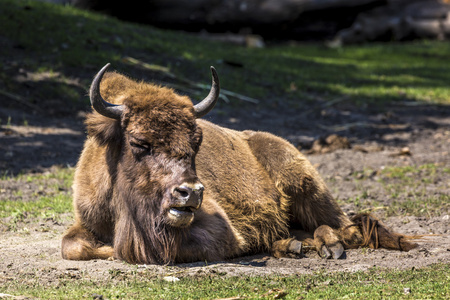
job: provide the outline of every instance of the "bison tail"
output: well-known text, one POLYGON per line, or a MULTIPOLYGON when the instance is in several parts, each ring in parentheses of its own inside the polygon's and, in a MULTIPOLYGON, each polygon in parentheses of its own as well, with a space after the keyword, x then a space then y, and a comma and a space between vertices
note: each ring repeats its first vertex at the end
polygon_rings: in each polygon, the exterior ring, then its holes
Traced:
POLYGON ((410 236, 397 233, 390 230, 380 221, 372 215, 365 213, 360 213, 351 218, 353 224, 349 226, 357 226, 359 229, 363 237, 361 244, 357 245, 349 245, 350 248, 361 247, 368 247, 374 249, 381 248, 404 251, 408 251, 418 247, 418 244, 410 241, 412 240, 421 238, 425 235, 416 235, 410 236))

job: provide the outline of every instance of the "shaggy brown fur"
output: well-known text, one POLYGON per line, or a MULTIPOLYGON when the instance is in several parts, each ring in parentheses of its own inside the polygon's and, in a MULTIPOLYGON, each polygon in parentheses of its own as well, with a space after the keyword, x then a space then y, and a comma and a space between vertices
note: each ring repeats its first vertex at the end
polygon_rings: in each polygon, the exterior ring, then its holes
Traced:
POLYGON ((310 163, 296 148, 283 139, 264 132, 230 130, 196 118, 190 99, 176 94, 173 90, 132 80, 118 73, 107 73, 102 80, 100 89, 102 97, 112 104, 124 104, 125 109, 119 120, 108 118, 94 111, 86 119, 88 136, 75 173, 74 194, 75 223, 64 236, 62 243, 62 256, 67 259, 84 260, 113 256, 131 263, 160 263, 202 261, 215 261, 246 254, 269 251, 278 257, 301 254, 303 247, 315 249, 325 257, 340 257, 344 249, 367 245, 381 247, 406 250, 410 248, 402 242, 391 244, 373 236, 372 223, 364 226, 367 217, 352 221, 342 211, 332 197, 324 182, 310 163), (182 209, 175 195, 177 188, 184 185, 199 187, 204 186, 203 197, 199 199, 201 206, 193 212, 193 219, 178 220, 171 213, 174 209, 182 209))

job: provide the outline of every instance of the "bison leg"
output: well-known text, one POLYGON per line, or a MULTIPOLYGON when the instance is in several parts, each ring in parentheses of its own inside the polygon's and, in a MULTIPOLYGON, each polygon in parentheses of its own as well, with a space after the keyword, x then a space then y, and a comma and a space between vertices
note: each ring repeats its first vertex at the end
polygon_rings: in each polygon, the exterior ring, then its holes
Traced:
POLYGON ((256 132, 245 132, 249 135, 248 140, 249 145, 254 155, 266 170, 279 191, 285 196, 280 206, 289 210, 291 216, 290 223, 292 224, 291 228, 300 229, 312 233, 321 225, 326 225, 336 229, 345 227, 353 223, 342 211, 332 196, 321 177, 311 164, 293 145, 282 139, 266 133, 256 132))
POLYGON ((314 232, 314 239, 312 242, 312 247, 313 245, 321 257, 326 258, 333 258, 338 259, 342 257, 344 253, 344 246, 342 245, 341 238, 337 233, 337 232, 330 227, 326 225, 320 225, 314 232))
POLYGON ((299 241, 293 238, 289 238, 291 239, 287 239, 279 240, 273 243, 272 248, 272 254, 273 256, 278 258, 285 257, 301 257, 303 253, 302 250, 303 246, 302 242, 299 241))
POLYGON ((272 244, 272 255, 278 258, 283 257, 303 257, 303 252, 307 252, 312 250, 317 251, 320 256, 324 258, 333 258, 338 259, 342 257, 344 253, 344 247, 342 243, 342 238, 337 230, 335 230, 325 224, 317 228, 314 232, 314 234, 300 230, 296 230, 290 231, 294 238, 279 240, 272 244))
POLYGON ((266 133, 248 131, 248 143, 254 155, 266 170, 278 189, 284 195, 279 207, 288 209, 290 217, 289 221, 291 230, 300 230, 304 232, 301 237, 296 236, 299 241, 303 242, 303 246, 315 249, 324 257, 331 257, 338 258, 342 256, 344 247, 349 248, 353 245, 360 245, 362 238, 358 228, 351 226, 353 223, 337 204, 319 174, 311 164, 293 145, 282 139, 266 133))
POLYGON ((108 259, 113 256, 114 251, 112 246, 105 245, 102 243, 90 232, 80 224, 74 224, 68 231, 64 236, 62 242, 62 247, 61 251, 63 259, 74 260, 108 259))
MULTIPOLYGON (((334 229, 327 225, 321 225, 312 233, 301 230, 290 230, 291 235, 295 238, 288 240, 292 240, 302 244, 302 249, 304 252, 313 251, 317 251, 320 256, 324 258, 331 258, 338 259, 343 257, 345 248, 344 246, 356 236, 357 238, 359 234, 357 230, 355 232, 351 230, 342 235, 343 230, 337 229, 339 230, 334 229)), ((274 256, 281 257, 290 255, 276 255, 274 250, 274 256)), ((293 247, 293 245, 288 245, 288 248, 293 247)), ((278 251, 279 254, 282 251, 278 251)))

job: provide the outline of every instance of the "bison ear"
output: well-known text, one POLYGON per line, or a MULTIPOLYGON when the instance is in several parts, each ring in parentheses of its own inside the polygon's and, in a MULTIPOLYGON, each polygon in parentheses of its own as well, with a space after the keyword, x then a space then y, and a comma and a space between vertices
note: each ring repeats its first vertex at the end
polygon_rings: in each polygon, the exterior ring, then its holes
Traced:
POLYGON ((110 118, 106 118, 102 115, 94 113, 90 113, 87 117, 85 123, 87 128, 88 136, 95 138, 100 145, 105 145, 111 143, 119 143, 122 138, 122 134, 120 121, 110 118))

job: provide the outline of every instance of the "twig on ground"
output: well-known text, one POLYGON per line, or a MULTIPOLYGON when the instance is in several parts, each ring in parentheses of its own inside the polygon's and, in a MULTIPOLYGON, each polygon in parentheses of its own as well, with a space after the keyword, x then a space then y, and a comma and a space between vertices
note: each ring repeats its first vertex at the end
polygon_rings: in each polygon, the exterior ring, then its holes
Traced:
POLYGON ((327 126, 319 124, 317 124, 317 126, 323 129, 334 131, 334 132, 347 130, 351 128, 358 127, 367 127, 372 126, 374 125, 366 122, 355 122, 353 123, 349 123, 341 125, 333 126, 327 126))
MULTIPOLYGON (((171 86, 175 88, 189 93, 193 93, 192 88, 196 88, 204 90, 209 90, 211 85, 202 84, 194 82, 188 79, 178 75, 171 73, 169 68, 162 66, 153 64, 149 64, 134 58, 130 57, 124 57, 123 61, 132 65, 136 65, 155 72, 159 72, 170 78, 174 79, 184 84, 185 85, 178 84, 174 84, 162 82, 163 85, 171 86)), ((236 98, 240 100, 245 101, 256 104, 259 103, 259 100, 243 95, 233 92, 227 90, 221 89, 221 94, 220 98, 228 103, 229 101, 227 96, 236 98)))
POLYGON ((31 103, 30 103, 21 97, 21 96, 7 92, 3 90, 0 90, 0 95, 2 95, 8 97, 8 98, 26 106, 27 106, 41 113, 45 112, 42 109, 35 105, 31 103))
MULTIPOLYGON (((337 103, 342 102, 350 98, 349 97, 348 95, 344 95, 339 97, 338 97, 325 102, 326 103, 320 104, 322 105, 315 106, 312 108, 302 113, 307 114, 308 114, 312 112, 332 106, 337 103)), ((316 100, 322 100, 322 98, 320 98, 316 100)))
POLYGON ((157 72, 160 72, 167 76, 171 78, 176 78, 176 76, 172 73, 171 73, 169 68, 159 65, 153 64, 149 64, 140 60, 130 57, 124 57, 122 60, 126 63, 128 63, 132 65, 139 66, 145 69, 157 72))
POLYGON ((369 212, 371 212, 379 210, 383 210, 389 208, 386 206, 380 206, 376 207, 371 207, 361 210, 360 213, 369 212))

